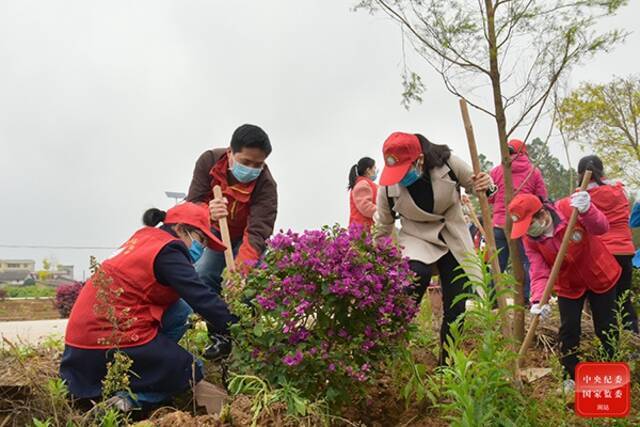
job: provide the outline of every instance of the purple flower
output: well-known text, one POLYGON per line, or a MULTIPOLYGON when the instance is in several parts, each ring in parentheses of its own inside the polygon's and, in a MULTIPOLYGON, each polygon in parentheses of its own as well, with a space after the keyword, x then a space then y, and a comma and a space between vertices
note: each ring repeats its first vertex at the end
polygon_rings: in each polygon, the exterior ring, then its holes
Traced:
POLYGON ((324 384, 339 372, 347 377, 341 388, 368 381, 380 366, 376 363, 387 349, 402 344, 406 336, 406 325, 410 323, 417 309, 406 290, 415 280, 407 262, 390 239, 374 240, 369 232, 356 225, 346 230, 337 228, 306 231, 302 233, 280 232, 270 240, 260 268, 249 273, 248 287, 256 293, 256 304, 264 310, 251 317, 255 324, 261 324, 266 332, 278 332, 275 344, 259 343, 245 350, 247 356, 253 356, 253 365, 267 375, 279 375, 283 365, 291 367, 300 366, 296 374, 287 379, 297 386, 306 375, 319 376, 318 384, 324 384), (312 372, 301 371, 319 363, 327 368, 312 372))
POLYGON ((286 355, 282 360, 285 365, 290 366, 295 366, 301 363, 303 359, 303 353, 298 350, 293 356, 289 355, 286 355))
POLYGON ((272 300, 259 295, 256 298, 257 302, 264 308, 267 310, 274 310, 277 306, 275 302, 272 300))
POLYGON ((370 340, 366 340, 362 345, 361 347, 363 351, 367 352, 373 348, 374 346, 375 348, 375 344, 374 342, 370 340))
POLYGON ((289 340, 288 340, 290 344, 297 344, 304 341, 308 340, 310 336, 310 332, 304 328, 299 328, 301 329, 296 330, 290 335, 289 340))
POLYGON ((305 314, 306 310, 312 305, 309 301, 305 300, 304 300, 296 307, 295 312, 300 315, 301 315, 305 314))
POLYGON ((356 380, 360 382, 364 382, 367 380, 367 376, 365 373, 361 372, 358 373, 354 375, 354 376, 356 380))

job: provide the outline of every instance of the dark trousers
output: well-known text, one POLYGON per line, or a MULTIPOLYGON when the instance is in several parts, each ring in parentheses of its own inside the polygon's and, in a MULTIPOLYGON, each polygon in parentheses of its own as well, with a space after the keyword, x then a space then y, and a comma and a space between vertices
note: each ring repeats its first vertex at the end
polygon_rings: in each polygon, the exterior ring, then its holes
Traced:
MULTIPOLYGON (((504 229, 499 227, 494 227, 494 232, 496 243, 496 247, 498 251, 498 259, 501 271, 504 272, 507 268, 510 255, 507 239, 504 229)), ((524 300, 526 305, 530 297, 530 277, 529 272, 530 268, 530 264, 525 252, 523 240, 518 238, 517 242, 520 252, 520 256, 523 264, 524 276, 524 300)))
POLYGON ((634 308, 631 299, 631 290, 633 266, 632 263, 633 255, 616 255, 615 257, 622 269, 622 273, 616 285, 616 291, 619 299, 623 297, 626 292, 627 294, 622 306, 622 310, 623 320, 625 324, 625 329, 629 330, 636 333, 639 333, 637 313, 634 308))
MULTIPOLYGON (((466 282, 466 276, 459 277, 463 272, 458 268, 459 264, 452 254, 448 252, 435 263, 441 280, 441 290, 443 302, 443 319, 440 334, 441 351, 440 358, 440 364, 444 364, 446 360, 447 355, 443 345, 450 334, 450 328, 452 323, 464 313, 466 299, 461 300, 453 304, 453 300, 459 295, 465 291, 464 286, 466 282)), ((410 260, 410 269, 418 276, 418 282, 414 291, 414 298, 419 305, 426 290, 430 283, 433 272, 432 266, 416 260, 410 260)))
POLYGON ((573 299, 558 296, 558 302, 561 324, 559 332, 561 358, 561 362, 566 372, 571 378, 575 380, 575 368, 579 361, 578 355, 581 333, 581 319, 584 301, 588 297, 592 313, 595 332, 609 355, 613 355, 614 347, 610 341, 618 338, 611 335, 615 332, 615 309, 616 291, 615 287, 605 293, 598 294, 588 291, 581 298, 573 299), (606 331, 611 337, 605 336, 606 331))

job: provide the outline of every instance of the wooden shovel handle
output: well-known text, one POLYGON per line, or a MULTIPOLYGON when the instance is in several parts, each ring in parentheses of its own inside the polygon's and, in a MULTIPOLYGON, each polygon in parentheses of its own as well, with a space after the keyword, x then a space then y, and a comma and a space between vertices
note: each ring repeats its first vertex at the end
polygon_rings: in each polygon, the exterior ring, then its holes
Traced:
MULTIPOLYGON (((219 219, 219 227, 222 238, 222 240, 226 247, 226 249, 224 252, 226 266, 229 271, 235 271, 235 263, 230 235, 228 225, 227 219, 228 218, 224 217, 219 219)), ((223 195, 221 187, 217 184, 213 189, 214 197, 217 201, 223 199, 223 195)))
MULTIPOLYGON (((566 230, 547 282, 544 292, 538 305, 542 306, 548 303, 554 285, 559 275, 562 264, 568 250, 572 233, 578 218, 578 210, 573 208, 566 230)), ((520 348, 518 356, 518 365, 521 366, 524 357, 535 336, 535 332, 539 323, 540 317, 537 313, 533 318, 526 336, 520 348)), ((585 191, 590 181, 592 172, 588 170, 586 170, 581 185, 580 190, 585 191)))

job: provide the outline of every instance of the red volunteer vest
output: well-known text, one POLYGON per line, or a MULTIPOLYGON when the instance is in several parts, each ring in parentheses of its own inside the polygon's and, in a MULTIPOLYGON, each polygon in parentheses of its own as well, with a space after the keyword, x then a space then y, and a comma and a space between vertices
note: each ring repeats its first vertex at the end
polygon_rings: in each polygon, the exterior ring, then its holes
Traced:
POLYGON ((143 345, 154 339, 157 334, 164 311, 179 298, 178 294, 172 289, 157 282, 154 273, 154 261, 159 252, 169 243, 178 240, 165 231, 151 227, 145 227, 136 232, 119 250, 115 255, 102 263, 101 269, 109 281, 107 303, 105 303, 104 292, 94 285, 95 275, 83 287, 73 308, 69 319, 64 341, 71 346, 87 349, 104 349, 118 346, 123 348, 143 345), (112 315, 122 327, 115 331, 111 321, 107 319, 106 309, 112 309, 112 315))
POLYGON ((635 253, 635 249, 629 224, 630 210, 629 202, 625 194, 623 186, 620 182, 613 185, 602 185, 589 190, 592 202, 607 218, 611 227, 608 232, 599 237, 612 254, 617 255, 630 255, 635 253))
MULTIPOLYGON (((257 181, 255 180, 245 184, 241 183, 230 185, 228 181, 229 162, 227 153, 224 153, 211 169, 210 174, 212 178, 211 183, 211 189, 216 185, 220 185, 224 196, 229 201, 228 210, 229 214, 227 219, 231 238, 235 240, 242 237, 246 228, 250 210, 250 200, 257 181)), ((215 220, 211 225, 218 230, 218 225, 215 220)))
MULTIPOLYGON (((373 218, 365 217, 357 208, 354 200, 353 189, 350 193, 350 217, 349 224, 361 224, 370 230, 374 223, 373 218)), ((373 203, 376 203, 377 199, 377 195, 378 187, 371 179, 361 176, 356 179, 356 186, 359 181, 365 180, 368 184, 373 192, 373 203)))
MULTIPOLYGON (((559 274, 554 286, 554 290, 558 296, 574 299, 580 298, 588 290, 598 294, 606 292, 615 285, 621 274, 621 269, 617 261, 598 237, 588 234, 582 225, 576 223, 571 238, 570 244, 559 274)), ((555 261, 557 252, 550 244, 552 239, 548 239, 549 244, 541 243, 529 238, 530 243, 541 253, 547 264, 551 267, 555 261)), ((559 226, 555 233, 563 238, 572 209, 569 204, 568 199, 562 199, 558 205, 559 212, 568 220, 559 226)))

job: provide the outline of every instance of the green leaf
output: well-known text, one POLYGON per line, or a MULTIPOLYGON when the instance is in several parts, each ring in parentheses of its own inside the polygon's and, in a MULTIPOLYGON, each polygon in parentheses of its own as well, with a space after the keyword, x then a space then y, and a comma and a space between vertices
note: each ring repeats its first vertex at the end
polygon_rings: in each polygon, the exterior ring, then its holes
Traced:
POLYGON ((262 323, 257 323, 254 328, 253 331, 254 335, 258 337, 260 337, 263 335, 264 331, 264 327, 262 323))

